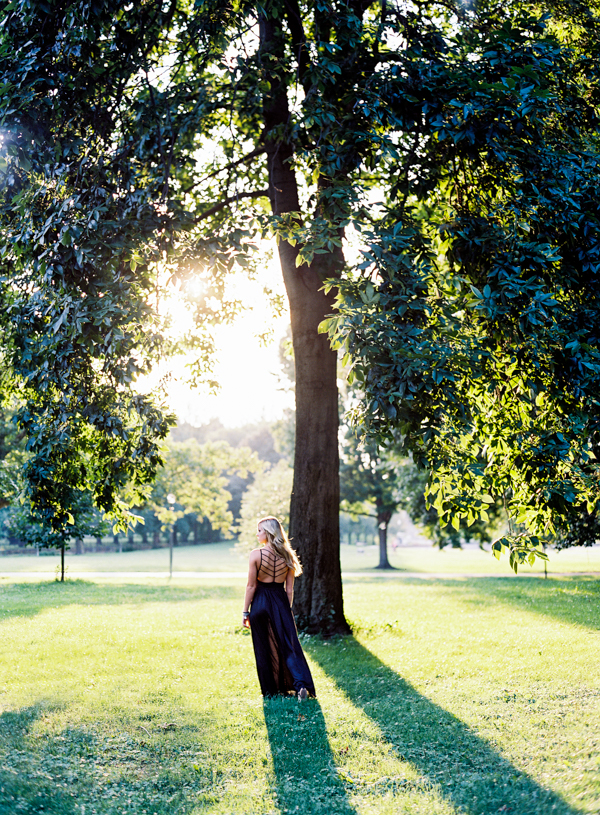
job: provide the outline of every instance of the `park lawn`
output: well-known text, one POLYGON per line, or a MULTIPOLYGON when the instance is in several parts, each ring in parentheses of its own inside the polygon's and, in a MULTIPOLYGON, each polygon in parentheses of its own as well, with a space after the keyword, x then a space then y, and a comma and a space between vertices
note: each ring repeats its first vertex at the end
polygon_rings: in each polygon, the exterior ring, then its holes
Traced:
MULTIPOLYGON (((403 546, 394 551, 389 549, 389 559, 394 568, 409 572, 448 574, 473 574, 503 577, 511 574, 506 555, 497 561, 488 550, 482 550, 475 546, 468 546, 463 549, 448 548, 440 550, 432 546, 403 546)), ((81 575, 106 572, 145 572, 164 573, 168 571, 169 557, 168 548, 117 553, 87 553, 77 556, 71 551, 66 552, 67 573, 81 575)), ((247 558, 234 550, 234 540, 218 543, 175 547, 173 565, 174 572, 215 572, 244 573, 247 567, 247 558)), ((600 573, 600 545, 591 547, 575 548, 559 551, 549 550, 548 574, 569 573, 600 573)), ((60 558, 55 549, 38 557, 33 553, 29 556, 0 556, 0 576, 18 573, 34 573, 54 577, 60 558)), ((361 547, 342 545, 340 549, 342 568, 345 573, 367 571, 376 567, 379 561, 378 547, 370 546, 361 547)), ((537 559, 533 567, 526 565, 521 567, 522 574, 542 574, 544 570, 543 562, 537 559)))
POLYGON ((239 628, 244 580, 150 582, 34 582, 1 584, 0 771, 0 813, 63 815, 160 815, 300 813, 474 815, 498 813, 575 815, 600 812, 599 653, 600 581, 590 578, 415 579, 398 576, 391 578, 351 578, 345 582, 345 605, 356 635, 330 641, 303 639, 320 698, 300 706, 294 699, 261 700, 255 674, 250 637, 239 628))

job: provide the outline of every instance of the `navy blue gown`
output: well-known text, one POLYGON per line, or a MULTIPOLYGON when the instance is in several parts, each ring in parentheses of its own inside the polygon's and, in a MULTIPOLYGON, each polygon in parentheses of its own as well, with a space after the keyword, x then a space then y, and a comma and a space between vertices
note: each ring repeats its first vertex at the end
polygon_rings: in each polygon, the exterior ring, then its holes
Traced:
POLYGON ((310 695, 315 696, 314 682, 299 641, 295 623, 285 588, 285 574, 287 574, 287 563, 283 571, 282 559, 274 555, 268 550, 261 550, 261 562, 256 574, 264 579, 257 579, 257 584, 250 610, 250 623, 258 676, 263 696, 273 696, 280 694, 296 693, 304 686, 310 695), (275 580, 283 574, 284 582, 275 580), (270 582, 266 582, 265 578, 271 578, 270 582))

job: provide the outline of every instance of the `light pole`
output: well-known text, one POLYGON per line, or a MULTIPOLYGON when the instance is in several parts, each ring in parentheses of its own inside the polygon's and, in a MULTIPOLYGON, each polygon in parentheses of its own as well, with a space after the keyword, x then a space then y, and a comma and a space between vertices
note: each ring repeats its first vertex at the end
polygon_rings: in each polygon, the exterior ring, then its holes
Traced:
MULTIPOLYGON (((172 578, 173 552, 175 530, 174 529, 174 520, 172 515, 171 526, 169 540, 169 574, 171 580, 172 578)), ((167 494, 167 500, 171 513, 175 512, 174 511, 174 506, 176 502, 176 496, 172 493, 167 494)))

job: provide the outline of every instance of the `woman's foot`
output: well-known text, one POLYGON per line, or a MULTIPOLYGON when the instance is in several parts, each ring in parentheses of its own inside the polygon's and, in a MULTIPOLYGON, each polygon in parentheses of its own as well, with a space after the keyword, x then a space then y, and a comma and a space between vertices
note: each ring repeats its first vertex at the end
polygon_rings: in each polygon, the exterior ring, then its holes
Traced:
POLYGON ((301 701, 305 701, 308 697, 308 692, 306 688, 302 687, 298 692, 298 701, 303 702, 301 701))

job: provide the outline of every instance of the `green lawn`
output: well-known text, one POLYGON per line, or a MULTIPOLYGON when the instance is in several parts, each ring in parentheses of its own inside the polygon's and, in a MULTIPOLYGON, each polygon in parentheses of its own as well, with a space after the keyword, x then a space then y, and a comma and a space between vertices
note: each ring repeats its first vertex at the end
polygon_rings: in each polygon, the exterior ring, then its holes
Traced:
MULTIPOLYGON (((479 574, 502 577, 510 574, 507 556, 498 561, 489 552, 473 547, 440 550, 428 546, 398 547, 395 553, 390 548, 390 562, 395 568, 410 572, 447 574, 479 574)), ((106 572, 164 572, 168 570, 168 548, 135 552, 87 554, 77 556, 71 551, 67 552, 66 561, 68 570, 73 573, 106 572)), ((175 547, 174 552, 174 570, 181 572, 245 572, 248 560, 233 550, 233 541, 215 544, 175 547)), ((550 551, 549 573, 600 572, 600 545, 589 548, 564 550, 560 552, 550 551)), ((58 552, 51 552, 39 557, 35 555, 0 557, 0 574, 33 572, 53 578, 59 561, 58 552)), ((346 572, 372 570, 378 564, 378 548, 369 546, 360 551, 354 546, 341 545, 342 568, 346 572)), ((544 569, 541 561, 537 561, 534 567, 522 566, 522 574, 542 574, 544 569)))
POLYGON ((0 773, 0 813, 63 815, 158 815, 299 813, 462 815, 568 815, 600 812, 600 674, 599 669, 600 581, 590 578, 519 578, 417 579, 398 576, 346 579, 346 608, 356 636, 335 641, 303 640, 320 697, 301 706, 292 698, 262 702, 255 673, 250 637, 238 627, 244 583, 241 579, 136 582, 34 582, 1 584, 0 773))

